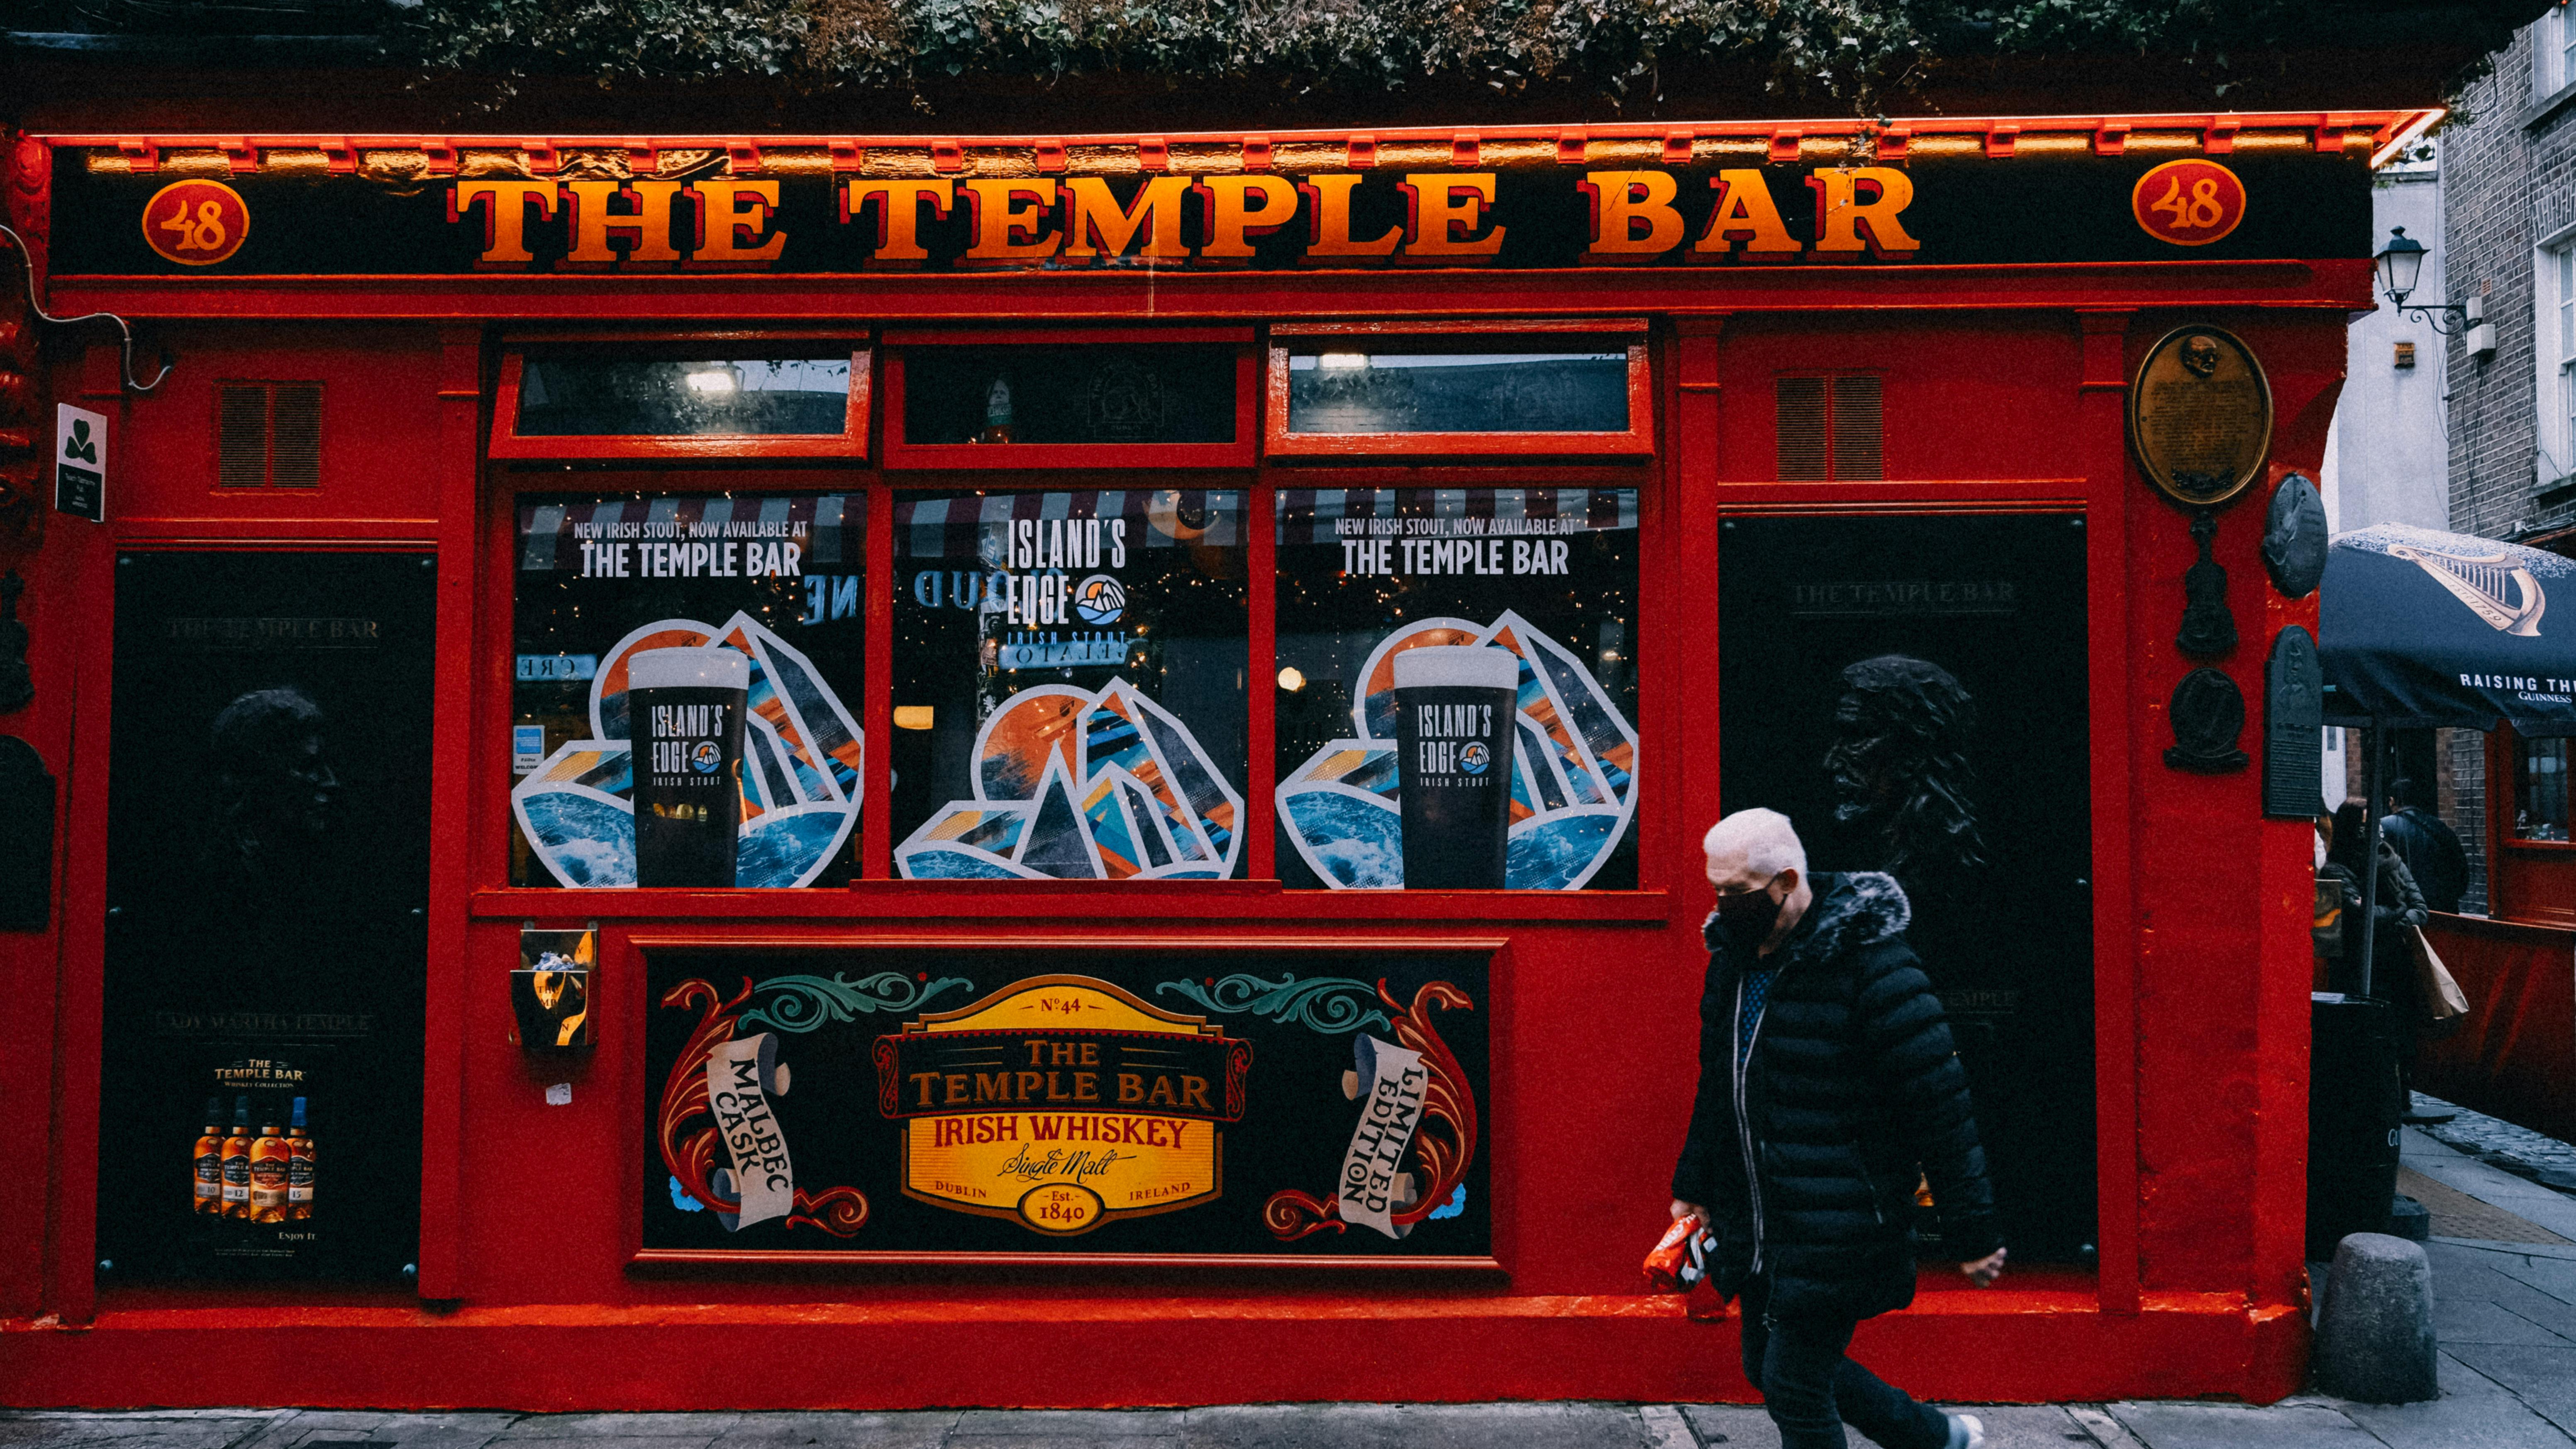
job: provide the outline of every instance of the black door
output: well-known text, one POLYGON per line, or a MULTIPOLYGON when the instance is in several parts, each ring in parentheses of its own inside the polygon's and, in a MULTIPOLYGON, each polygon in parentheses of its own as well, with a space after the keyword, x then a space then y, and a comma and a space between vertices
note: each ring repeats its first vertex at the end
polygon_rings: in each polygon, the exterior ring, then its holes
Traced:
POLYGON ((118 559, 107 876, 109 912, 98 1228, 106 1278, 229 1277, 398 1281, 417 1249, 433 658, 434 561, 422 554, 137 552, 118 559), (199 1142, 210 1124, 228 1138, 239 1110, 253 1139, 273 1126, 275 1139, 233 1166, 234 1213, 200 1210, 199 1142), (292 1122, 300 1099, 307 1119, 300 1142, 292 1122))
POLYGON ((1915 912, 1909 935, 1944 1002, 1968 1070, 2008 1241, 2020 1258, 2081 1259, 2095 1240, 2096 1191, 2085 536, 2081 518, 2060 514, 1751 516, 1722 522, 1720 550, 1721 794, 1725 811, 1768 805, 1793 818, 1817 871, 1888 870, 1903 883, 1915 912))

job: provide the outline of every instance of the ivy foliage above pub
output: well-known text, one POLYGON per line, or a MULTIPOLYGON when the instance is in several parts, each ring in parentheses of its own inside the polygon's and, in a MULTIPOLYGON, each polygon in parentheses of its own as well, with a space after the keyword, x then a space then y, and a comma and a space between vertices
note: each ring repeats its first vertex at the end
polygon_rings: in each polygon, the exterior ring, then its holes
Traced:
MULTIPOLYGON (((778 77, 817 85, 921 90, 989 77, 1041 82, 1106 75, 1183 87, 1228 84, 1359 93, 1462 84, 1508 95, 1537 86, 1585 90, 1627 105, 1652 105, 1673 73, 1724 70, 1761 76, 1770 89, 1867 106, 1945 62, 1991 57, 2157 53, 2209 67, 2213 95, 2225 95, 2230 57, 2347 34, 2390 44, 2391 0, 2030 0, 2001 4, 1938 0, 409 0, 387 39, 435 69, 502 75, 571 74, 618 80, 778 77)), ((2475 16, 2500 43, 2542 8, 2542 0, 2481 0, 2443 10, 2450 25, 2475 16)))

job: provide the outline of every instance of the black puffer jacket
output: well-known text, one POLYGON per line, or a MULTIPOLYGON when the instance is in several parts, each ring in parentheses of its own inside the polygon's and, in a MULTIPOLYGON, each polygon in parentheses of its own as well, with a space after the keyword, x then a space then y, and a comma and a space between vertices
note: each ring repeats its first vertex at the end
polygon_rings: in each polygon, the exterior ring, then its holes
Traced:
POLYGON ((1739 982, 1751 949, 1731 949, 1715 916, 1706 929, 1712 953, 1701 1005, 1701 1078, 1689 1132, 1672 1184, 1673 1196, 1708 1208, 1720 1243, 1712 1277, 1730 1295, 1757 1266, 1770 1270, 1774 1313, 1809 1308, 1866 1316, 1903 1307, 1913 1299, 1914 1263, 1909 1218, 1919 1170, 1928 1179, 1939 1212, 1944 1255, 1973 1262, 2001 1246, 1966 1080, 1939 1003, 1904 936, 1911 910, 1896 880, 1878 872, 1812 876, 1813 903, 1772 959, 1779 962, 1744 1071, 1735 1069, 1739 982))

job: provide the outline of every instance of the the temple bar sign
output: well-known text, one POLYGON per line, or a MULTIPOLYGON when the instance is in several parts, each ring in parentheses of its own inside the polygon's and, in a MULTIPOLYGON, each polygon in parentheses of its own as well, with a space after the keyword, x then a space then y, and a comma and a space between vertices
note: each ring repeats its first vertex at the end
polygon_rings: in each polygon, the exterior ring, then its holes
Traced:
POLYGON ((263 171, 178 183, 66 149, 57 153, 55 266, 58 273, 235 275, 750 271, 793 274, 971 270, 1691 267, 2357 257, 2369 252, 2369 170, 2358 156, 2243 151, 2226 159, 2232 223, 2216 238, 2183 242, 2152 222, 2152 156, 1923 157, 1898 165, 1511 166, 1446 170, 1409 169, 1018 175, 726 174, 706 165, 667 175, 547 177, 472 168, 452 179, 263 171), (225 250, 198 246, 214 223, 233 233, 225 250))

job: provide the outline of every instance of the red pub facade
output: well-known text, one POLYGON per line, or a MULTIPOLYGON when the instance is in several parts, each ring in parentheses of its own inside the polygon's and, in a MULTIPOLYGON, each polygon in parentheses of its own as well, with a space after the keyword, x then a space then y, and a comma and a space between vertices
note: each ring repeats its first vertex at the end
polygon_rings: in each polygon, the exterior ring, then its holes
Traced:
POLYGON ((2277 1398, 2302 1384, 2311 829, 2260 812, 2266 656, 2315 610, 2266 583, 2259 497, 2321 459, 2352 311, 2370 306, 2370 165, 2436 114, 2389 110, 1093 136, 22 134, 8 153, 7 205, 51 314, 116 313, 138 332, 19 322, 8 353, 41 468, 7 543, 34 699, 1 719, 55 783, 41 884, 0 939, 0 974, 27 1027, 0 1078, 31 1172, 0 1254, 0 1397, 25 1405, 289 1403, 630 1408, 1742 1396, 1731 1327, 1641 1286, 1694 1085, 1703 830, 1724 809, 1786 809, 1823 869, 1895 868, 1971 1069, 2015 1258, 1982 1293, 1930 1260, 1916 1306, 1863 1327, 1859 1351, 1950 1399, 2277 1398), (2161 343, 2196 328, 2239 341, 2270 411, 2267 461, 2203 546, 2132 455, 2132 387, 2161 343), (2238 642, 2212 659, 2176 647, 2186 567, 2221 564, 2238 642), (2193 758, 2172 715, 2196 668, 2236 690, 2245 737, 2193 758))

